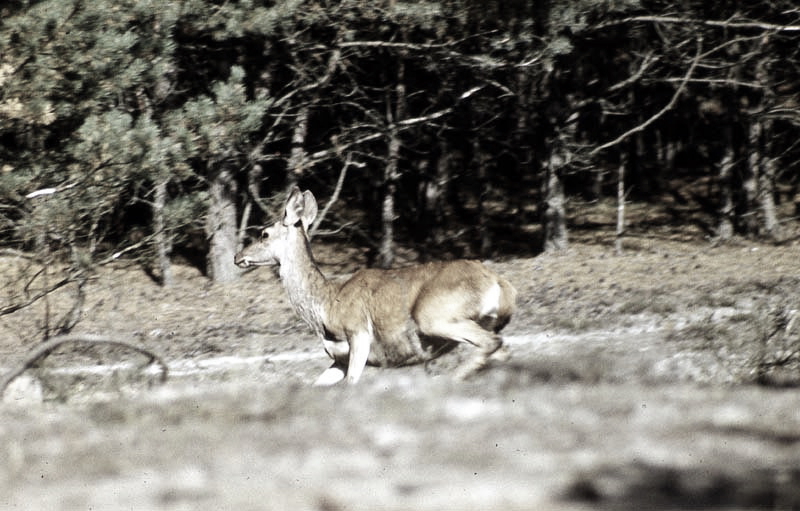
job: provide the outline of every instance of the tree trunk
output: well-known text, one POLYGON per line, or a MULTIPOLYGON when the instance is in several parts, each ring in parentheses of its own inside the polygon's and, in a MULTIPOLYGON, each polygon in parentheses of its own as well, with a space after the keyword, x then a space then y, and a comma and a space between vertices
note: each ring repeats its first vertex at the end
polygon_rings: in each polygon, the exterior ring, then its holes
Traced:
POLYGON ((616 227, 615 250, 616 255, 621 255, 623 251, 622 241, 625 229, 625 171, 628 161, 627 153, 623 152, 620 156, 618 172, 617 193, 617 212, 616 227))
POLYGON ((293 130, 291 142, 291 150, 289 160, 287 164, 287 190, 291 190, 296 186, 304 171, 306 157, 305 148, 305 142, 307 135, 308 127, 309 107, 305 104, 299 112, 293 130))
MULTIPOLYGON (((624 160, 624 165, 628 168, 621 170, 624 178, 623 187, 627 179, 630 187, 645 195, 652 195, 654 190, 658 190, 657 172, 647 172, 645 163, 648 159, 648 148, 645 142, 644 133, 640 132, 633 136, 633 150, 631 155, 623 143, 621 153, 624 160)), ((647 121, 641 113, 638 119, 638 124, 640 125, 647 121)), ((636 94, 630 93, 634 105, 638 103, 635 98, 636 94)))
POLYGON ((478 179, 478 232, 480 243, 478 252, 481 258, 486 258, 490 256, 492 248, 492 243, 491 230, 489 224, 489 215, 486 205, 486 200, 491 194, 491 184, 488 176, 487 167, 487 159, 481 149, 479 138, 473 139, 473 163, 476 167, 476 172, 478 179))
POLYGON ((167 197, 167 191, 168 179, 164 179, 156 184, 154 201, 152 207, 153 219, 154 237, 156 252, 156 262, 159 269, 161 280, 160 284, 164 287, 168 287, 172 286, 174 282, 170 259, 170 255, 172 250, 172 239, 167 230, 166 226, 165 209, 167 197))
MULTIPOLYGON (((70 333, 83 317, 84 307, 86 299, 86 291, 85 287, 89 280, 86 263, 82 260, 83 258, 76 245, 74 237, 70 235, 70 247, 72 263, 71 268, 72 278, 75 285, 72 304, 69 310, 61 318, 55 326, 55 335, 62 335, 70 333)), ((49 332, 47 334, 49 338, 49 332)))
POLYGON ((206 221, 206 233, 209 243, 207 258, 207 274, 214 282, 231 282, 237 280, 241 273, 239 269, 233 262, 237 246, 237 213, 236 208, 237 184, 230 169, 224 167, 213 176, 210 185, 210 203, 206 221))
POLYGON ((749 235, 759 235, 758 208, 758 198, 759 192, 758 187, 762 154, 761 149, 761 124, 756 120, 751 119, 748 131, 748 149, 749 153, 744 178, 742 182, 742 188, 744 203, 744 210, 741 216, 742 224, 745 233, 749 235))
POLYGON ((83 315, 86 298, 86 292, 85 287, 89 279, 85 271, 79 271, 75 279, 75 286, 72 305, 70 309, 64 314, 55 327, 55 335, 64 335, 70 333, 74 327, 78 324, 83 315))
POLYGON ((406 88, 404 80, 405 76, 405 66, 402 58, 398 61, 397 81, 394 90, 394 103, 391 93, 387 93, 387 117, 390 125, 388 149, 388 158, 384 174, 384 193, 382 201, 382 208, 381 225, 382 233, 378 256, 378 266, 382 268, 390 268, 395 262, 394 231, 394 222, 396 218, 395 198, 398 178, 401 143, 399 131, 395 124, 405 118, 406 88))
MULTIPOLYGON (((674 175, 675 165, 675 158, 678 151, 678 143, 673 139, 669 138, 670 132, 665 133, 664 130, 656 130, 655 133, 657 140, 656 144, 657 152, 656 164, 659 166, 658 172, 655 177, 657 181, 657 190, 662 190, 667 188, 666 183, 669 178, 674 175)), ((709 179, 709 184, 713 181, 709 179)), ((713 196, 709 193, 709 197, 713 196)))
POLYGON ((776 165, 776 160, 770 156, 771 152, 771 144, 765 140, 769 137, 772 131, 772 121, 766 121, 763 125, 763 132, 767 135, 761 138, 764 144, 762 155, 758 186, 759 186, 759 202, 762 215, 762 222, 763 232, 768 236, 774 238, 780 238, 780 225, 778 220, 775 199, 776 195, 775 190, 775 184, 777 172, 776 165))
POLYGON ((732 238, 734 230, 734 218, 733 177, 733 169, 735 156, 731 130, 729 126, 724 129, 726 145, 724 153, 719 165, 719 191, 720 197, 719 220, 717 235, 721 241, 726 241, 732 238))
POLYGON ((599 165, 594 167, 591 171, 591 176, 590 195, 592 199, 598 201, 602 199, 603 193, 603 189, 605 172, 603 168, 599 165))
POLYGON ((381 239, 377 263, 380 268, 390 268, 395 262, 394 233, 396 181, 398 173, 400 142, 399 135, 395 129, 390 135, 388 159, 384 176, 384 186, 381 211, 381 239))
POLYGON ((426 207, 431 217, 431 226, 429 236, 429 240, 438 246, 445 242, 444 222, 445 220, 445 205, 447 200, 450 183, 451 158, 448 145, 445 140, 441 140, 439 144, 439 154, 436 162, 436 166, 434 178, 428 185, 425 196, 426 202, 426 207))
POLYGON ((563 164, 563 158, 557 154, 552 153, 546 163, 543 200, 543 250, 547 252, 562 251, 568 249, 568 233, 566 225, 566 211, 565 206, 566 202, 564 190, 560 175, 560 170, 563 164))

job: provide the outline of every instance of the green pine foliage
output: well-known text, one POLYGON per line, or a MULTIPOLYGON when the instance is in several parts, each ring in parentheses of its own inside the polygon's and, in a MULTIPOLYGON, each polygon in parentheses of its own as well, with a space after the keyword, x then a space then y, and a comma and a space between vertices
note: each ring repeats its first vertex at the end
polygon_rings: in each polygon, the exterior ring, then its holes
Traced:
POLYGON ((187 197, 175 197, 176 207, 167 207, 167 215, 174 211, 174 226, 187 221, 187 205, 205 196, 194 184, 214 162, 239 158, 246 148, 249 136, 259 130, 267 106, 264 98, 249 98, 245 88, 245 73, 241 67, 230 66, 227 79, 184 87, 177 83, 182 64, 176 61, 180 23, 184 34, 206 30, 216 20, 228 20, 215 26, 214 39, 241 37, 247 23, 264 22, 260 33, 279 17, 258 8, 254 18, 250 3, 225 7, 223 13, 212 1, 163 2, 151 0, 95 1, 44 0, 16 12, 0 24, 0 47, 4 48, 0 62, 0 158, 0 201, 9 206, 0 210, 0 235, 5 243, 17 241, 32 249, 45 228, 52 239, 99 247, 103 237, 121 238, 124 233, 112 233, 125 209, 138 201, 148 201, 154 184, 165 180, 174 182, 187 197))
POLYGON ((207 161, 216 162, 240 156, 247 143, 250 134, 259 130, 269 103, 269 98, 261 97, 251 100, 247 98, 243 82, 244 72, 241 67, 233 66, 228 81, 219 81, 212 84, 210 96, 204 95, 186 102, 177 116, 172 116, 172 121, 178 125, 177 129, 182 132, 186 152, 195 156, 200 155, 207 161))

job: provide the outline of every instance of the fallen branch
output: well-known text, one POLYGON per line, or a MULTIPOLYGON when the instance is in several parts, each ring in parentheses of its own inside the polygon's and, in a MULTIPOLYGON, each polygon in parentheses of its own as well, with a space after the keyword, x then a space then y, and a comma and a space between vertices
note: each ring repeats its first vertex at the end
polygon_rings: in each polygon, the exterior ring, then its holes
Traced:
POLYGON ((42 360, 51 354, 54 350, 63 345, 72 343, 73 344, 102 345, 118 347, 136 352, 148 358, 147 366, 155 362, 162 367, 159 382, 164 383, 168 376, 168 366, 160 356, 146 349, 128 342, 92 335, 66 335, 51 339, 37 348, 27 356, 23 362, 0 381, 0 397, 2 397, 9 385, 28 370, 34 367, 42 360))

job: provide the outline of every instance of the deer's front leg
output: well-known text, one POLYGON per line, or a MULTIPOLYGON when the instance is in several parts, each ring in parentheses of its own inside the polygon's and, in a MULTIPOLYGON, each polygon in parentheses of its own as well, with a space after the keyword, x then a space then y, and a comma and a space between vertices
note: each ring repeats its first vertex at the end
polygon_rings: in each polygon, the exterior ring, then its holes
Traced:
POLYGON ((347 383, 354 384, 358 382, 362 374, 368 359, 373 338, 372 327, 366 331, 360 332, 352 336, 349 340, 349 360, 346 377, 347 383))
POLYGON ((343 340, 339 340, 332 336, 323 337, 323 345, 326 352, 334 361, 332 365, 321 374, 314 383, 314 386, 329 386, 337 384, 344 379, 347 372, 347 365, 346 363, 349 359, 349 343, 343 340))

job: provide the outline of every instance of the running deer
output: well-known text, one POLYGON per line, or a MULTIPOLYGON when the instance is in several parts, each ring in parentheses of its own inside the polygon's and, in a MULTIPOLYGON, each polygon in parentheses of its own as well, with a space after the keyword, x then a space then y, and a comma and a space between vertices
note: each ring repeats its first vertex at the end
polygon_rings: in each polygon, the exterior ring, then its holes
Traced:
POLYGON ((282 220, 263 230, 261 240, 253 243, 235 256, 235 264, 241 267, 264 265, 279 265, 278 272, 293 307, 322 340, 326 352, 334 362, 316 381, 315 385, 332 385, 344 379, 349 383, 357 383, 366 364, 382 367, 394 367, 426 362, 450 350, 459 343, 472 344, 478 352, 458 370, 458 376, 463 378, 483 368, 493 354, 500 354, 503 341, 498 333, 509 321, 515 307, 516 291, 510 283, 477 261, 463 260, 436 262, 389 270, 361 269, 344 282, 335 282, 327 279, 318 268, 311 251, 307 230, 317 215, 318 205, 312 193, 294 188, 287 201, 282 220))

